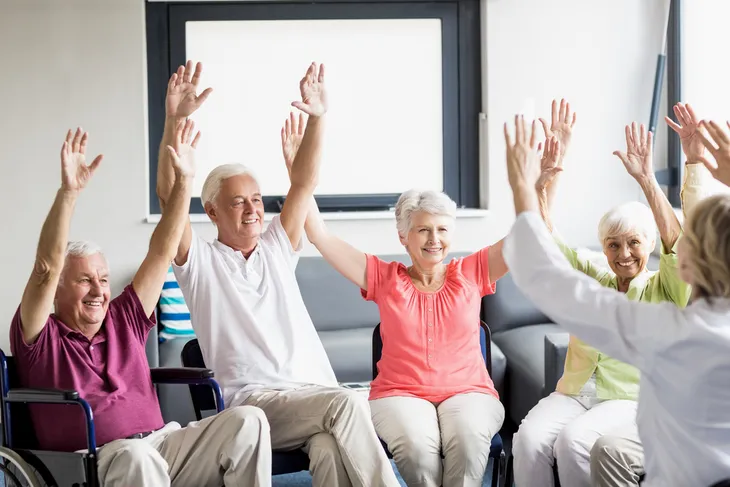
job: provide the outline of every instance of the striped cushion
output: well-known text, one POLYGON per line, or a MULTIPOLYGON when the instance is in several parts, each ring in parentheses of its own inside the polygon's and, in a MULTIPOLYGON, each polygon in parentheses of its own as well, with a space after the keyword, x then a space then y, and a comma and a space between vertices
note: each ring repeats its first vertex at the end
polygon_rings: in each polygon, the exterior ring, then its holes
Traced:
POLYGON ((190 313, 183 297, 182 293, 176 280, 171 265, 170 267, 161 294, 159 304, 160 339, 169 339, 173 338, 194 336, 194 332, 191 325, 190 313))

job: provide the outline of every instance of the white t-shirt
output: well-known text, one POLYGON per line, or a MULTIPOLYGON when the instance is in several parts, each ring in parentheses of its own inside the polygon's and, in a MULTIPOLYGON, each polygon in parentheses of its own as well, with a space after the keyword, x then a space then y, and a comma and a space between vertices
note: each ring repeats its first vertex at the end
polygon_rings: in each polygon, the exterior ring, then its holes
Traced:
POLYGON ((216 240, 210 244, 193 232, 187 262, 181 266, 173 265, 175 274, 191 314, 191 321, 201 347, 206 366, 212 369, 223 390, 226 407, 240 405, 253 390, 264 388, 275 389, 287 389, 308 385, 337 386, 337 382, 331 365, 303 301, 295 276, 300 248, 294 250, 277 214, 262 235, 253 253, 246 260, 242 254, 216 240))

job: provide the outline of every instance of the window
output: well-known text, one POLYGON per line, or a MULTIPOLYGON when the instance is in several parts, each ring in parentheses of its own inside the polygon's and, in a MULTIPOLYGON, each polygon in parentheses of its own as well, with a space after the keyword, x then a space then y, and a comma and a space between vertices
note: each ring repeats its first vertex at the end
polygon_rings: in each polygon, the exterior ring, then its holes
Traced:
POLYGON ((205 133, 197 152, 199 168, 191 211, 203 214, 199 196, 203 181, 213 167, 226 162, 242 162, 251 168, 262 186, 266 211, 279 211, 289 185, 281 153, 279 130, 290 110, 290 102, 299 98, 298 83, 310 61, 325 63, 330 101, 324 157, 316 199, 322 211, 371 210, 392 208, 400 192, 415 186, 446 191, 461 207, 479 207, 478 120, 480 101, 479 3, 475 0, 455 0, 432 2, 334 3, 200 4, 147 3, 147 19, 150 120, 150 213, 160 213, 155 191, 157 151, 164 123, 164 95, 170 74, 188 59, 204 62, 203 87, 212 86, 215 92, 193 117, 205 133))

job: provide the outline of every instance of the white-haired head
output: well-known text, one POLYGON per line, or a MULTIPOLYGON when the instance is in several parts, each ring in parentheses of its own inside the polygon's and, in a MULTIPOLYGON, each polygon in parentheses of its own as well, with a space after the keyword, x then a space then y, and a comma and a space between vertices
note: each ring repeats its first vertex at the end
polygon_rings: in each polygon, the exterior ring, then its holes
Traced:
POLYGON ((404 236, 408 233, 412 225, 412 217, 415 212, 423 212, 434 215, 447 216, 455 219, 456 213, 456 204, 449 196, 444 193, 431 190, 421 190, 411 189, 401 194, 396 204, 395 211, 396 224, 399 235, 404 236))
MULTIPOLYGON (((98 254, 100 254, 106 262, 106 258, 100 246, 93 242, 80 240, 78 241, 69 241, 66 248, 64 266, 64 272, 68 264, 68 257, 86 257, 98 254)), ((60 282, 62 282, 64 273, 62 270, 60 282)))
POLYGON ((598 237, 601 245, 605 244, 607 239, 630 234, 639 234, 645 237, 648 242, 652 243, 656 241, 656 226, 652 212, 645 204, 638 202, 628 202, 620 205, 608 211, 600 220, 598 226, 598 237))
POLYGON ((203 185, 201 195, 201 201, 204 208, 208 203, 213 204, 220 191, 222 182, 229 178, 240 175, 247 175, 256 181, 258 181, 250 168, 242 164, 234 163, 221 165, 213 169, 206 178, 203 185))

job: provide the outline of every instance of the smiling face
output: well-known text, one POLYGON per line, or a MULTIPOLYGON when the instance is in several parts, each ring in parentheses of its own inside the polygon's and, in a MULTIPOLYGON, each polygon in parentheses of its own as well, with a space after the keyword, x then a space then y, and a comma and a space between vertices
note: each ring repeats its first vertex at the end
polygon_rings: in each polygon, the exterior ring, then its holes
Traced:
POLYGON ((64 269, 55 296, 55 313, 66 325, 83 333, 90 331, 94 333, 101 325, 106 315, 110 299, 109 276, 108 264, 102 254, 98 253, 88 256, 67 255, 64 269))
POLYGON ((632 279, 645 270, 650 255, 654 245, 654 242, 649 241, 646 237, 638 232, 630 232, 625 234, 610 236, 605 239, 603 245, 603 251, 607 258, 610 267, 617 277, 628 280, 632 279))
POLYGON ((405 247, 415 266, 424 269, 431 268, 443 262, 448 254, 454 225, 453 217, 442 215, 436 215, 421 211, 416 211, 411 216, 411 225, 407 235, 400 235, 400 241, 405 247))
POLYGON ((223 243, 237 250, 246 251, 253 250, 262 231, 264 216, 264 207, 259 186, 255 179, 249 174, 241 174, 224 179, 221 183, 214 205, 206 204, 206 211, 211 219, 216 224, 218 231, 218 239, 223 243))

